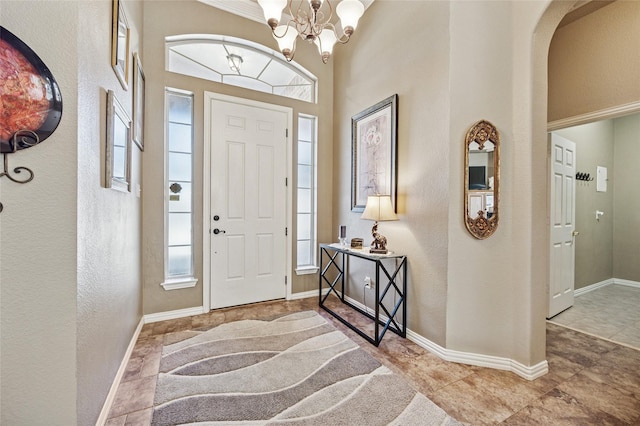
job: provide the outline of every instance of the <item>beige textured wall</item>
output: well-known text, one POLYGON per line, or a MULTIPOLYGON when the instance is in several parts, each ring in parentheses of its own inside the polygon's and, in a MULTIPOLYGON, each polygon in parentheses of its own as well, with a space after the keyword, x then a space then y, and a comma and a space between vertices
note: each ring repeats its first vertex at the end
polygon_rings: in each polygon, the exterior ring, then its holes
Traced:
POLYGON ((640 239, 637 234, 640 227, 640 188, 638 176, 638 165, 640 161, 640 150, 638 144, 638 135, 640 135, 640 113, 625 117, 614 119, 615 149, 614 157, 615 167, 612 180, 610 176, 609 184, 615 195, 614 203, 615 217, 613 228, 614 241, 613 250, 613 276, 616 278, 640 282, 640 262, 638 262, 638 253, 640 253, 640 239))
MULTIPOLYGON (((78 92, 78 219, 77 334, 77 400, 78 424, 95 424, 108 392, 142 314, 141 257, 141 199, 136 196, 136 188, 141 182, 141 152, 134 143, 132 149, 131 181, 132 193, 126 193, 104 188, 104 153, 106 141, 106 91, 111 89, 131 119, 132 117, 133 64, 130 62, 128 90, 124 90, 117 79, 106 54, 111 48, 111 32, 106 30, 111 22, 112 3, 108 1, 78 1, 78 92)), ((130 28, 130 55, 141 50, 140 33, 142 26, 142 1, 123 1, 123 5, 130 28)))
POLYGON ((9 167, 26 166, 35 172, 35 180, 23 185, 0 179, 2 201, 0 255, 1 284, 0 291, 0 391, 0 424, 76 424, 76 258, 77 236, 76 226, 77 168, 77 100, 78 94, 77 61, 75 49, 69 48, 69 40, 74 45, 78 30, 77 3, 43 2, 3 2, 0 8, 0 24, 12 32, 33 49, 53 73, 60 87, 63 99, 63 117, 55 133, 39 145, 9 156, 9 167), (55 23, 65 27, 65 32, 49 31, 55 23))
POLYGON ((463 2, 393 1, 378 0, 368 9, 358 32, 367 36, 356 37, 335 58, 335 92, 343 96, 335 101, 335 170, 334 225, 345 224, 355 233, 368 236, 371 224, 350 211, 350 119, 352 115, 394 93, 399 94, 398 149, 398 206, 400 221, 382 224, 392 250, 409 254, 409 328, 430 340, 449 349, 512 358, 526 365, 534 365, 544 360, 544 283, 548 281, 548 272, 537 272, 547 264, 541 258, 547 245, 537 230, 544 230, 546 177, 533 171, 546 161, 546 138, 532 140, 532 104, 545 118, 536 117, 538 126, 546 126, 546 105, 522 87, 533 86, 533 67, 546 94, 546 50, 553 30, 566 10, 562 5, 541 30, 541 59, 534 64, 531 49, 532 35, 546 6, 546 2, 463 2), (487 240, 477 241, 467 233, 462 220, 463 198, 463 140, 468 127, 481 118, 492 120, 503 134, 501 222, 497 233, 487 240), (404 34, 411 27, 410 48, 405 48, 393 34, 404 34), (479 33, 476 26, 479 21, 492 23, 479 33))
MULTIPOLYGON (((144 30, 144 67, 146 78, 148 107, 146 128, 149 144, 145 148, 143 159, 144 174, 143 181, 144 200, 143 243, 144 313, 153 313, 202 306, 202 264, 203 260, 202 245, 202 199, 203 107, 204 91, 208 91, 275 104, 292 107, 295 123, 299 112, 319 116, 318 153, 318 225, 320 241, 328 241, 333 235, 331 224, 332 165, 333 89, 332 61, 327 65, 322 64, 315 47, 299 41, 295 60, 319 78, 318 103, 314 104, 171 73, 165 71, 164 38, 169 35, 188 34, 223 34, 250 40, 277 50, 277 44, 266 25, 238 17, 195 1, 144 2, 145 25, 144 30), (164 87, 169 87, 192 91, 194 95, 195 132, 194 205, 194 230, 196 275, 198 282, 196 288, 166 291, 161 287, 164 277, 163 253, 164 237, 163 199, 164 195, 164 154, 163 150, 164 130, 164 87)), ((317 289, 317 275, 298 276, 290 270, 293 293, 317 289)), ((298 133, 294 131, 292 140, 296 140, 298 133)), ((295 186, 295 179, 289 183, 295 186)))
MULTIPOLYGON (((371 241, 371 222, 360 219, 361 213, 350 212, 351 192, 351 116, 394 94, 398 94, 398 210, 399 221, 380 223, 380 232, 388 238, 390 250, 408 254, 409 328, 444 346, 446 329, 447 255, 448 244, 447 225, 449 199, 448 186, 449 169, 448 88, 449 59, 448 55, 449 5, 443 2, 391 2, 377 0, 367 11, 352 40, 338 51, 335 58, 334 149, 334 226, 347 225, 349 237, 362 236, 368 245, 371 241), (411 27, 411 40, 428 42, 412 43, 412 47, 405 50, 391 34, 402 34, 407 27, 411 27)), ((352 297, 360 298, 359 292, 352 297)))
POLYGON ((639 73, 640 67, 640 2, 621 0, 610 4, 585 17, 558 29, 553 39, 549 54, 549 101, 548 120, 552 121, 638 101, 640 97, 639 73))
MULTIPOLYGON (((617 211, 614 207, 614 196, 616 192, 611 184, 611 178, 606 192, 596 192, 596 180, 590 182, 582 181, 576 181, 576 230, 580 232, 575 241, 575 288, 577 289, 609 279, 613 277, 613 248, 614 244, 613 229, 617 211), (595 210, 606 212, 598 222, 595 218, 595 210)), ((555 132, 576 143, 576 164, 578 172, 590 173, 591 177, 595 177, 597 166, 607 167, 609 173, 612 177, 619 164, 614 164, 614 120, 606 120, 561 130, 555 132)))
MULTIPOLYGON (((51 70, 59 83, 63 99, 63 119, 54 134, 40 145, 11 156, 10 162, 33 168, 36 176, 32 182, 22 186, 2 179, 2 198, 5 208, 2 214, 0 252, 2 281, 1 288, 1 424, 95 424, 141 314, 140 257, 140 200, 133 194, 126 194, 103 188, 102 183, 105 137, 106 89, 113 89, 127 111, 131 112, 131 91, 123 91, 110 65, 111 2, 55 2, 3 2, 0 22, 33 48, 51 70)), ((138 48, 137 26, 141 23, 141 3, 126 5, 132 36, 132 51, 138 48)), ((133 150, 133 185, 140 179, 140 155, 133 150)))

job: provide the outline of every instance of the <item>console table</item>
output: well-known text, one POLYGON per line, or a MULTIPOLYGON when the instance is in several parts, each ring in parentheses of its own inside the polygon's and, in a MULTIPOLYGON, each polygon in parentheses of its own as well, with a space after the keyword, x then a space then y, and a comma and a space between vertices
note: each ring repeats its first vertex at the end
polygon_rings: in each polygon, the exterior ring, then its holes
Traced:
POLYGON ((375 346, 378 346, 386 331, 390 330, 402 337, 406 337, 406 286, 407 256, 393 253, 385 254, 371 254, 365 249, 352 249, 335 244, 320 244, 319 304, 322 308, 375 346), (348 285, 349 273, 349 263, 351 258, 357 258, 372 262, 375 266, 375 287, 374 314, 369 313, 366 306, 360 307, 353 303, 345 294, 345 285, 348 285), (341 302, 373 320, 374 324, 374 336, 372 337, 326 306, 327 298, 332 294, 338 297, 341 302), (390 302, 384 298, 391 295, 390 291, 395 291, 395 298, 390 302), (400 324, 395 317, 400 309, 402 318, 400 324), (323 296, 323 283, 327 284, 326 292, 323 296), (401 272, 401 284, 397 281, 401 272), (331 279, 334 273, 336 278, 331 279))

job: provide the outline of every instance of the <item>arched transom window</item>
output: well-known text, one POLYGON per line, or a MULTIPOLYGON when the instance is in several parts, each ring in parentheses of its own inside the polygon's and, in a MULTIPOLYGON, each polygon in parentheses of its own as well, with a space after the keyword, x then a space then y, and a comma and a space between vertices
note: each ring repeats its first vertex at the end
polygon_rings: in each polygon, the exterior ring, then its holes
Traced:
POLYGON ((280 53, 254 42, 229 36, 200 34, 192 34, 166 37, 166 70, 173 72, 227 84, 315 103, 316 99, 317 78, 301 66, 293 62, 287 62, 280 53))

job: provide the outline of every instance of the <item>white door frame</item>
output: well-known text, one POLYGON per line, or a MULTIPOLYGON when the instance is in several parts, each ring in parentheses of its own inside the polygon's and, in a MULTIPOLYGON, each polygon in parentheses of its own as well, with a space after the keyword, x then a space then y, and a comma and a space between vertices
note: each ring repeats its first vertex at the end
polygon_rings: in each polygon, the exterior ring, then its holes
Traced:
POLYGON ((211 138, 210 127, 211 101, 220 100, 255 107, 257 107, 287 113, 287 127, 289 131, 286 137, 286 161, 287 167, 286 174, 288 181, 286 192, 286 226, 289 231, 286 237, 286 256, 285 275, 287 280, 286 291, 286 299, 290 300, 292 283, 291 277, 292 253, 292 198, 293 154, 292 145, 293 108, 205 91, 204 96, 204 132, 203 169, 203 311, 208 312, 211 308, 211 259, 209 255, 211 248, 210 230, 211 218, 211 138))
MULTIPOLYGON (((634 101, 634 102, 595 111, 558 120, 552 121, 547 123, 547 132, 550 132, 576 126, 603 120, 615 118, 640 112, 640 101, 634 101)), ((550 231, 551 225, 550 221, 551 215, 551 183, 549 179, 551 172, 549 169, 547 172, 547 220, 548 228, 550 231)), ((546 258, 548 259, 547 282, 547 295, 549 294, 551 282, 550 275, 551 266, 549 261, 551 248, 549 242, 546 245, 546 258)), ((547 167, 550 167, 550 162, 548 157, 547 162, 547 167)), ((546 303, 548 307, 548 296, 546 303)))

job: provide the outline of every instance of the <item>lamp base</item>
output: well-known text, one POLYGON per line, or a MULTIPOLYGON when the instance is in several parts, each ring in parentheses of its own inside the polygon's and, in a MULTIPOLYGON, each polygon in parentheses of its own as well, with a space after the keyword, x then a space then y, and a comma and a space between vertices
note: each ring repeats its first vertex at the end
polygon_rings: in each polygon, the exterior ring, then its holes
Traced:
POLYGON ((370 253, 375 254, 387 254, 388 252, 388 250, 386 248, 382 249, 371 248, 370 251, 370 253))

